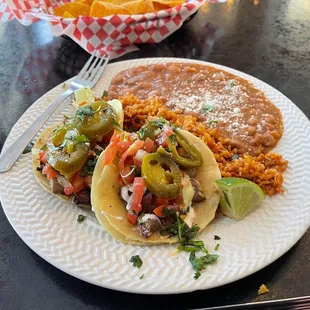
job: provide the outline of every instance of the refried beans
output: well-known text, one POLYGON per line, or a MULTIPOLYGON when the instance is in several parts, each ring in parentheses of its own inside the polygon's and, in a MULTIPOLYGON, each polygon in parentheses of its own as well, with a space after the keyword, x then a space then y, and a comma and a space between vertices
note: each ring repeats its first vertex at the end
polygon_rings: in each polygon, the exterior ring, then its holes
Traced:
POLYGON ((203 122, 210 128, 219 128, 222 138, 229 138, 232 147, 237 148, 239 153, 248 153, 252 155, 256 155, 267 152, 276 146, 283 133, 283 125, 281 113, 262 92, 257 89, 250 83, 244 79, 227 72, 205 65, 185 63, 168 63, 164 64, 154 64, 136 67, 123 71, 114 77, 109 88, 109 99, 117 98, 131 93, 141 100, 154 96, 160 97, 165 103, 166 107, 172 110, 182 110, 184 114, 191 114, 198 117, 199 121, 203 122))

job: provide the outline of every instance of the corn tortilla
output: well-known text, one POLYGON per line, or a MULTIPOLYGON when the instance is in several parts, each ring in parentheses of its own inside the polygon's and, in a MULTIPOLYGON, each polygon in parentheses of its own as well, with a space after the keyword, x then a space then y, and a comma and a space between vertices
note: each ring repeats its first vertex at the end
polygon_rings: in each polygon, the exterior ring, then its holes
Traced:
MULTIPOLYGON (((119 171, 117 158, 113 163, 102 168, 102 163, 104 156, 103 152, 99 158, 96 165, 93 178, 91 198, 92 204, 92 208, 99 222, 118 240, 125 243, 156 244, 173 243, 178 242, 177 238, 170 238, 167 236, 162 236, 159 232, 153 233, 148 239, 141 236, 137 228, 128 223, 127 218, 127 212, 123 201, 120 196, 120 186, 118 180, 119 171), (116 234, 116 231, 122 235, 116 234)), ((196 179, 200 182, 201 186, 206 197, 205 201, 193 204, 196 216, 192 222, 200 227, 200 231, 208 225, 214 219, 219 202, 219 196, 216 186, 214 182, 221 177, 220 171, 212 152, 201 140, 190 133, 182 130, 181 133, 186 138, 201 152, 203 159, 203 164, 197 171, 196 179)))

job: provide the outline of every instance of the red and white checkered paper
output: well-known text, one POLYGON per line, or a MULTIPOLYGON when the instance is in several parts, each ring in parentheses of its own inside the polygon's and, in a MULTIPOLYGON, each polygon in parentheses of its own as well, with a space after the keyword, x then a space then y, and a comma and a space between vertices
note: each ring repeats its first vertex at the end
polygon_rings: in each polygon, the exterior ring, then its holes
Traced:
MULTIPOLYGON (((99 50, 113 58, 121 57, 123 54, 139 49, 133 44, 146 43, 156 43, 160 42, 181 27, 183 23, 190 15, 194 14, 206 0, 190 0, 183 4, 176 7, 154 13, 150 13, 137 15, 113 15, 102 18, 87 17, 69 18, 64 18, 53 15, 53 7, 58 6, 66 2, 72 2, 67 0, 60 1, 52 0, 0 0, 0 22, 5 22, 15 18, 24 25, 29 25, 40 20, 45 20, 49 22, 54 36, 67 35, 87 51, 91 53, 95 50, 99 50)), ((222 3, 227 0, 208 0, 208 2, 217 3, 222 3)))

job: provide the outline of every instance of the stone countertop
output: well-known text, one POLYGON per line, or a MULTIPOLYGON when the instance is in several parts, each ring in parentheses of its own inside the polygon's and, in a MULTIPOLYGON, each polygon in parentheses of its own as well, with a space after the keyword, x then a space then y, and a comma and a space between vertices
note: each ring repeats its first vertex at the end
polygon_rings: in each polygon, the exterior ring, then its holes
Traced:
MULTIPOLYGON (((310 3, 299 0, 280 0, 276 1, 260 0, 227 0, 226 4, 205 4, 193 18, 177 32, 158 45, 141 45, 139 51, 128 54, 117 60, 147 57, 180 57, 204 60, 228 66, 252 75, 264 81, 277 89, 289 98, 310 118, 310 77, 310 3)), ((310 234, 309 230, 293 248, 272 264, 260 271, 246 278, 225 286, 205 291, 199 291, 187 294, 164 296, 148 296, 123 293, 97 287, 74 278, 55 268, 29 249, 13 230, 1 209, 0 214, 0 309, 135 309, 139 308, 156 309, 180 309, 197 308, 286 298, 310 295, 310 234), (258 297, 257 290, 263 282, 269 287, 270 293, 258 297), (152 302, 148 303, 150 297, 152 302)), ((0 57, 1 61, 0 74, 1 106, 0 121, 0 149, 16 121, 33 102, 49 90, 78 72, 85 62, 88 56, 80 47, 70 40, 62 37, 54 38, 51 33, 48 24, 42 21, 26 28, 15 21, 0 25, 0 57)))

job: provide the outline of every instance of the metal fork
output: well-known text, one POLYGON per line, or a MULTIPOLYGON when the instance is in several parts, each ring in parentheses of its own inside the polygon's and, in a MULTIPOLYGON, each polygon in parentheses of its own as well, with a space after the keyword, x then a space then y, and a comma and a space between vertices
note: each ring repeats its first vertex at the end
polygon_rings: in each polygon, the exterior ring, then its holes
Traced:
POLYGON ((32 139, 41 128, 46 122, 53 113, 60 105, 66 98, 73 94, 74 91, 80 88, 87 87, 93 88, 96 84, 101 76, 109 60, 109 57, 105 58, 100 58, 100 52, 98 51, 91 56, 80 72, 70 83, 68 89, 57 98, 33 123, 21 136, 17 139, 4 151, 2 151, 0 158, 0 172, 5 172, 11 169, 14 164, 32 139))

